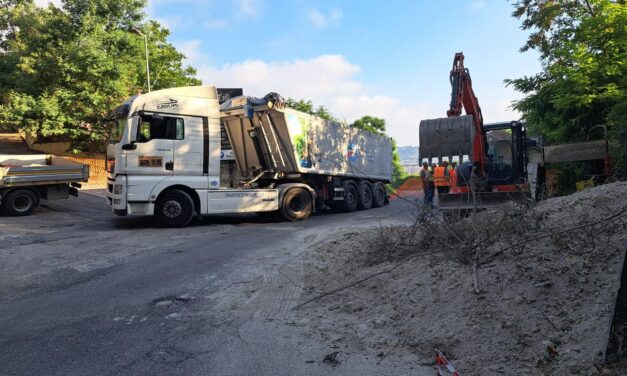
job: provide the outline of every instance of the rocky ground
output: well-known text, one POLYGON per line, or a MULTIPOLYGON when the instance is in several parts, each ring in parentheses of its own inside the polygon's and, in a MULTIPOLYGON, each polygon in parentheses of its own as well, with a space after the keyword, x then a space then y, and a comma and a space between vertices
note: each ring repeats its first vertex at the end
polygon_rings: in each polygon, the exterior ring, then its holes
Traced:
POLYGON ((463 375, 568 375, 623 374, 624 368, 614 369, 602 365, 625 251, 627 212, 627 182, 596 187, 570 196, 550 199, 528 207, 480 213, 453 224, 443 224, 435 211, 419 217, 415 226, 396 226, 345 232, 338 238, 318 244, 307 251, 301 265, 303 294, 297 322, 308 329, 309 335, 327 342, 338 352, 338 359, 351 354, 362 354, 383 360, 390 357, 415 360, 417 366, 434 366, 434 349, 440 349, 463 375))

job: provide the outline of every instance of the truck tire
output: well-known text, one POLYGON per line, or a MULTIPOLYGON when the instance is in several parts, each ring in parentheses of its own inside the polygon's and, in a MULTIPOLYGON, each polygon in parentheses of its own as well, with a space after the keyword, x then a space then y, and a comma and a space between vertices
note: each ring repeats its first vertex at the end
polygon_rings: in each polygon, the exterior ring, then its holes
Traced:
POLYGON ((374 188, 373 196, 372 207, 377 208, 384 206, 387 200, 387 193, 385 187, 382 183, 378 182, 379 183, 375 183, 374 188))
POLYGON ((192 198, 185 192, 180 190, 172 190, 166 192, 159 197, 155 206, 155 215, 160 223, 161 224, 167 227, 182 227, 187 225, 192 219, 194 212, 194 206, 192 198))
POLYGON ((351 212, 357 210, 359 198, 358 190, 356 184, 352 181, 348 181, 343 184, 344 192, 344 200, 340 201, 340 207, 342 211, 347 212, 351 212))
POLYGON ((29 189, 16 189, 9 192, 2 200, 2 205, 0 209, 4 214, 11 216, 26 216, 32 214, 35 209, 39 206, 40 200, 40 196, 36 191, 29 189))
POLYGON ((366 181, 362 181, 359 185, 358 192, 359 195, 358 200, 358 208, 361 210, 365 210, 369 209, 372 205, 373 201, 373 192, 372 187, 370 183, 366 181))
POLYGON ((302 188, 292 188, 287 191, 283 197, 281 204, 280 213, 283 218, 289 221, 294 221, 303 220, 309 217, 313 209, 313 204, 311 196, 309 192, 302 188))

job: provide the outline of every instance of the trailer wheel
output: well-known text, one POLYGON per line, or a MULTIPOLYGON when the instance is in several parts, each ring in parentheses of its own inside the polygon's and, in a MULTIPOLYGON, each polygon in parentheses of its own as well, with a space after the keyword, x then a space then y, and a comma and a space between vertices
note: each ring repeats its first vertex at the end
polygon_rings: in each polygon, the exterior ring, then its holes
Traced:
POLYGON ((155 206, 155 214, 161 224, 168 227, 182 227, 187 225, 192 219, 194 211, 194 206, 192 198, 186 193, 180 190, 172 190, 167 192, 166 192, 159 197, 155 206))
POLYGON ((292 188, 287 191, 283 197, 281 205, 280 213, 283 218, 290 221, 294 221, 303 220, 309 217, 313 209, 313 205, 311 195, 304 188, 292 188))
POLYGON ((375 183, 374 187, 373 198, 372 207, 377 208, 384 206, 386 202, 387 198, 387 193, 383 184, 378 182, 379 183, 375 183))
POLYGON ((12 216, 25 216, 29 215, 39 206, 40 200, 38 193, 30 189, 18 189, 11 191, 3 198, 1 210, 5 214, 12 216))
POLYGON ((342 200, 340 206, 342 211, 347 212, 351 212, 356 210, 358 206, 359 196, 357 187, 353 181, 348 181, 344 183, 344 200, 342 200))
POLYGON ((372 205, 373 201, 373 193, 372 189, 371 184, 363 180, 359 185, 358 209, 365 210, 369 209, 372 205))

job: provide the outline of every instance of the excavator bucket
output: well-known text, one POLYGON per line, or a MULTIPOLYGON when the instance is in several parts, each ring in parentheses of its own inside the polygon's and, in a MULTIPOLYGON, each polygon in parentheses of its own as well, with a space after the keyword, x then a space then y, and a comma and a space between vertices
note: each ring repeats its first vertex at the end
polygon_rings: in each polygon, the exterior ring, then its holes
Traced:
POLYGON ((441 161, 443 157, 448 157, 450 162, 452 156, 462 156, 467 155, 471 159, 472 151, 472 144, 475 131, 474 126, 473 117, 469 115, 464 116, 459 116, 435 119, 421 120, 419 128, 419 140, 420 146, 419 151, 421 160, 436 158, 441 161))

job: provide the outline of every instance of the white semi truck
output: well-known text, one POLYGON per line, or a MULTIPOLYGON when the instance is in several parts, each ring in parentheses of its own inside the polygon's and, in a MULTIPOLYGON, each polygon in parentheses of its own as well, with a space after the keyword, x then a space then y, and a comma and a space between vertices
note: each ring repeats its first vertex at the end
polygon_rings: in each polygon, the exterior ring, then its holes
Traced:
POLYGON ((112 112, 108 120, 112 130, 106 161, 108 181, 107 204, 117 215, 155 215, 163 225, 174 227, 185 226, 194 217, 216 214, 277 211, 287 220, 304 220, 315 210, 330 208, 348 211, 384 206, 388 199, 384 185, 390 181, 392 168, 392 144, 389 138, 299 112, 285 107, 277 94, 263 98, 235 97, 220 105, 214 85, 165 89, 131 97, 112 112))

